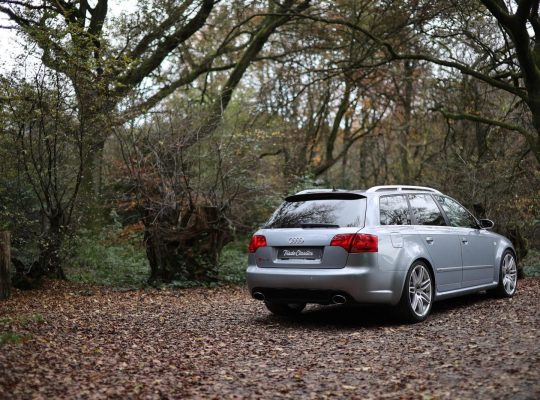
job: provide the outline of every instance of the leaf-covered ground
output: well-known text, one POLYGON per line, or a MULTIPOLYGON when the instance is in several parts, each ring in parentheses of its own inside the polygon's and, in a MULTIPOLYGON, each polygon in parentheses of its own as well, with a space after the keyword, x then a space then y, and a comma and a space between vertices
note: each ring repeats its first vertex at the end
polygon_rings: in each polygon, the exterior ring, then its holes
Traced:
POLYGON ((312 306, 296 321, 271 316, 261 304, 251 299, 243 288, 193 289, 178 291, 141 290, 125 292, 73 283, 49 282, 46 290, 14 294, 13 298, 0 304, 0 397, 5 398, 246 398, 413 398, 540 399, 540 279, 528 278, 521 281, 518 293, 512 300, 495 300, 483 294, 437 303, 430 318, 422 324, 402 325, 391 319, 386 309, 312 306))

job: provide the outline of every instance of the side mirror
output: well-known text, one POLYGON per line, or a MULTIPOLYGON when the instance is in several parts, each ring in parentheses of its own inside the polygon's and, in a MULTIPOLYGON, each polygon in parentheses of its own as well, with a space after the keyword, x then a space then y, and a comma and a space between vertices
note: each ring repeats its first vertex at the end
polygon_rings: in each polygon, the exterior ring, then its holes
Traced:
POLYGON ((481 228, 486 229, 488 230, 493 228, 495 224, 494 223, 492 220, 486 219, 481 219, 479 220, 481 228))

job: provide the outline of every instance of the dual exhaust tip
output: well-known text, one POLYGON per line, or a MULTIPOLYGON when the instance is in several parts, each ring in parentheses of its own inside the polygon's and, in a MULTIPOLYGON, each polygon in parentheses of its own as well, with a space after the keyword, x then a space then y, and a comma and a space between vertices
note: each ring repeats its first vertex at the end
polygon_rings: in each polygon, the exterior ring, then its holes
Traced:
POLYGON ((252 296, 257 300, 264 301, 265 299, 265 295, 261 292, 253 292, 252 296))
MULTIPOLYGON (((347 298, 345 296, 338 294, 337 294, 333 296, 331 300, 333 304, 344 304, 347 302, 347 298)), ((261 292, 256 291, 258 292, 253 292, 252 296, 257 300, 264 301, 265 299, 265 295, 261 292)))
POLYGON ((347 302, 347 298, 344 296, 339 294, 332 296, 332 302, 335 304, 344 304, 347 302))

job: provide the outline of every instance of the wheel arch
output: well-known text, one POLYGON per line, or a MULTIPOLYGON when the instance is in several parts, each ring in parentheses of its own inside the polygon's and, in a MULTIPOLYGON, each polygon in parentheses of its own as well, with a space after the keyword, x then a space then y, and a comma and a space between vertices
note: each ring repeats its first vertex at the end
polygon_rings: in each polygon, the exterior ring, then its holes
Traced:
POLYGON ((510 251, 513 255, 516 261, 516 265, 518 263, 518 259, 517 254, 514 248, 510 246, 505 247, 502 252, 503 255, 506 251, 510 251))
POLYGON ((436 285, 437 283, 435 275, 432 264, 428 259, 422 256, 421 256, 414 258, 412 262, 409 265, 403 277, 401 284, 401 289, 400 298, 405 288, 408 273, 413 265, 417 262, 420 261, 424 263, 427 266, 432 278, 433 282, 433 288, 436 293, 436 285))
POLYGON ((426 257, 419 256, 414 259, 407 270, 403 287, 398 305, 398 311, 404 319, 410 322, 420 322, 426 319, 429 314, 435 300, 435 278, 431 262, 426 257), (431 299, 427 310, 424 309, 423 315, 420 315, 415 311, 410 303, 410 299, 408 293, 409 289, 407 287, 407 278, 412 272, 412 267, 421 262, 425 266, 426 266, 432 280, 432 286, 431 299))
POLYGON ((497 282, 500 278, 502 261, 503 261, 503 257, 506 252, 510 252, 513 256, 515 260, 516 266, 518 273, 518 280, 520 277, 520 272, 519 263, 516 251, 515 250, 512 246, 506 245, 503 249, 500 257, 498 260, 498 265, 496 269, 497 273, 497 282))
POLYGON ((415 262, 420 261, 424 262, 427 266, 431 274, 431 278, 433 279, 434 284, 434 288, 436 288, 436 279, 433 267, 431 263, 428 259, 423 257, 419 257, 412 262, 411 265, 412 266, 415 262))

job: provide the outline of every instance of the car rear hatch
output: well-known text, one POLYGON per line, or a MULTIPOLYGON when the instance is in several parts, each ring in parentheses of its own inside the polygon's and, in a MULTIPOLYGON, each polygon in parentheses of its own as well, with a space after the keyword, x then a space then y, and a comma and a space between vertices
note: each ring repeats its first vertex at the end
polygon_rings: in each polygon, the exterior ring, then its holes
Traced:
POLYGON ((331 245, 333 239, 338 235, 354 234, 364 226, 366 203, 365 197, 356 193, 340 192, 301 194, 288 197, 258 233, 266 238, 266 246, 258 250, 256 257, 256 262, 259 267, 278 268, 342 268, 346 266, 349 253, 343 247, 331 245))

